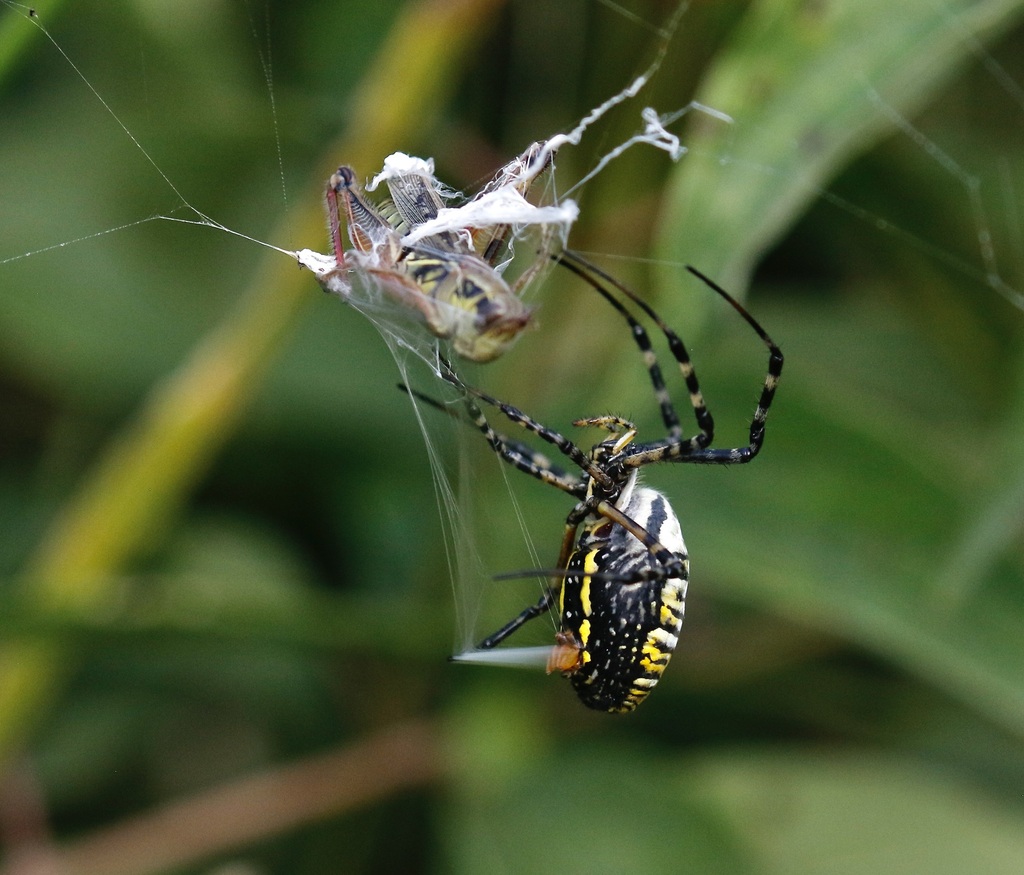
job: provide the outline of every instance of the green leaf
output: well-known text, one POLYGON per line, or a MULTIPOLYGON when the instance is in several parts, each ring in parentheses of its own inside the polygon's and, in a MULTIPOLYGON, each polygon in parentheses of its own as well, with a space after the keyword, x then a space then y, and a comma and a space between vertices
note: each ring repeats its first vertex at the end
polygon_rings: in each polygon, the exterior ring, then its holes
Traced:
POLYGON ((966 872, 1017 873, 1024 855, 1024 814, 1019 805, 1000 804, 963 782, 903 759, 846 752, 803 753, 762 750, 709 757, 685 771, 688 790, 720 813, 764 875, 860 875, 883 872, 893 875, 961 875, 966 872))
POLYGON ((1019 0, 992 0, 937 4, 928 0, 912 0, 894 6, 881 0, 865 2, 764 1, 754 4, 706 74, 696 99, 736 120, 730 126, 699 115, 685 141, 691 152, 680 162, 663 207, 658 256, 673 264, 661 271, 662 288, 678 288, 683 277, 682 264, 695 263, 729 289, 744 289, 758 260, 851 159, 894 128, 892 114, 907 115, 920 108, 979 48, 975 38, 989 39, 1012 24, 1024 6, 1019 0))
POLYGON ((1024 809, 980 793, 968 784, 918 764, 891 757, 845 751, 729 750, 696 757, 675 758, 620 746, 582 743, 553 755, 530 743, 530 734, 520 737, 518 769, 490 783, 469 770, 456 787, 451 806, 448 849, 455 872, 650 871, 776 875, 864 875, 883 871, 895 875, 960 875, 965 872, 1016 875, 1024 855, 1024 809))

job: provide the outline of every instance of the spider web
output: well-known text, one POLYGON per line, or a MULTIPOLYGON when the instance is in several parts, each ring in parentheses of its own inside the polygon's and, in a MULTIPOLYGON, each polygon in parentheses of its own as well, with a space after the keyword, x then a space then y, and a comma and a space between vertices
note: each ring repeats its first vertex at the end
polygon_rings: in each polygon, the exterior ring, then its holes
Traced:
MULTIPOLYGON (((480 635, 482 609, 491 587, 485 584, 504 569, 488 565, 478 548, 481 531, 498 530, 510 535, 509 525, 498 522, 494 498, 487 502, 488 522, 479 522, 478 479, 469 460, 480 456, 471 447, 482 442, 467 420, 461 402, 439 378, 438 344, 389 300, 378 284, 359 270, 336 284, 324 284, 373 323, 389 348, 406 385, 414 388, 429 384, 431 393, 445 400, 452 415, 444 418, 411 396, 429 460, 443 527, 457 618, 456 660, 527 668, 546 665, 550 644, 527 647, 508 646, 492 651, 475 650, 474 644, 480 635), (458 446, 456 472, 444 448, 458 446)), ((467 230, 507 225, 512 228, 508 259, 496 267, 499 273, 512 265, 517 250, 526 253, 527 271, 540 270, 522 294, 532 301, 552 255, 564 247, 579 210, 569 197, 632 147, 645 146, 663 151, 671 161, 679 161, 687 149, 666 126, 695 111, 727 124, 729 117, 695 101, 664 116, 650 106, 637 106, 638 131, 597 158, 591 170, 559 194, 556 155, 565 148, 579 146, 590 129, 616 108, 636 101, 660 66, 662 52, 658 52, 650 66, 620 91, 592 109, 567 132, 555 134, 534 144, 528 162, 517 158, 498 171, 479 198, 465 199, 434 178, 433 188, 455 205, 442 209, 437 218, 409 230, 402 242, 411 246, 428 236, 443 233, 464 234, 467 230), (549 163, 555 168, 533 187, 542 189, 536 206, 517 192, 522 179, 549 163)), ((514 541, 524 543, 529 568, 549 568, 553 562, 542 560, 518 502, 507 466, 492 458, 505 482, 508 501, 504 516, 515 521, 514 541)), ((400 154, 391 157, 366 189, 374 192, 388 177, 414 170, 433 177, 433 162, 400 154)), ((336 267, 333 257, 305 250, 298 252, 299 263, 323 279, 336 267)), ((544 592, 550 581, 539 578, 531 602, 544 592)), ((497 430, 507 426, 493 410, 488 414, 497 430)), ((552 617, 543 639, 550 641, 556 625, 552 617)), ((527 587, 508 585, 509 593, 523 593, 527 587)), ((460 371, 471 367, 460 361, 460 371)))
MULTIPOLYGON (((456 652, 461 652, 492 629, 480 624, 481 604, 503 588, 502 600, 524 606, 535 599, 536 585, 491 584, 491 575, 514 568, 547 568, 558 537, 557 513, 541 533, 535 533, 518 504, 516 495, 541 485, 522 482, 483 450, 481 437, 454 416, 447 417, 413 400, 412 410, 423 436, 437 496, 458 616, 456 652), (520 545, 522 561, 498 566, 485 555, 486 531, 496 531, 520 545), (505 479, 505 495, 481 508, 477 473, 481 465, 494 465, 505 479)), ((1019 174, 1009 158, 1000 166, 979 168, 894 109, 865 81, 864 94, 925 162, 938 168, 950 185, 963 189, 966 219, 975 236, 966 247, 933 242, 842 193, 814 188, 813 197, 833 205, 911 249, 925 253, 943 267, 995 292, 1021 310, 1024 300, 1018 286, 1008 278, 1020 264, 1024 229, 1019 200, 1019 174)), ((98 237, 121 236, 138 225, 160 222, 195 223, 244 240, 247 246, 268 246, 316 271, 328 269, 331 261, 318 261, 316 250, 295 250, 266 243, 210 217, 183 195, 176 172, 154 157, 111 107, 103 89, 82 73, 96 103, 97 118, 106 111, 118 121, 126 141, 159 176, 158 188, 171 192, 185 205, 184 216, 125 213, 102 222, 98 230, 76 233, 74 222, 60 228, 55 236, 51 224, 36 230, 28 251, 0 251, 0 271, 23 261, 53 271, 44 256, 60 255, 58 271, 72 272, 76 250, 93 245, 98 237)), ((693 108, 714 115, 716 110, 695 104, 664 112, 643 104, 643 88, 656 69, 651 67, 567 133, 541 131, 552 149, 588 144, 592 125, 611 109, 630 111, 638 118, 634 135, 608 148, 592 149, 591 170, 559 187, 557 175, 548 179, 540 200, 549 207, 561 207, 626 149, 636 145, 663 149, 667 160, 680 158, 686 146, 672 130, 680 115, 693 108)), ((437 342, 383 295, 373 283, 356 282, 346 300, 377 328, 394 358, 403 382, 446 402, 454 412, 460 409, 446 385, 437 379, 437 342)), ((457 212, 438 218, 449 230, 486 222, 531 221, 528 217, 512 214, 510 205, 487 202, 482 215, 457 212)), ((1024 118, 1024 97, 1018 83, 975 41, 975 55, 994 83, 1024 118)), ((276 115, 282 102, 275 98, 270 50, 256 38, 261 65, 276 115)), ((715 156, 726 173, 751 159, 725 151, 715 156)), ((490 389, 487 369, 469 369, 466 380, 490 389)), ((526 291, 531 303, 544 307, 542 284, 526 291)), ((67 63, 76 63, 59 38, 49 37, 67 63)), ((550 640, 550 626, 538 621, 537 638, 550 640)), ((740 128, 746 120, 719 115, 720 120, 740 128)), ((603 256, 636 259, 636 254, 603 252, 603 256)), ((283 166, 278 140, 273 161, 283 166)), ((8 10, 26 11, 26 7, 4 2, 8 10)), ((524 661, 534 663, 536 653, 528 650, 524 661)), ((503 427, 499 416, 489 415, 495 427, 503 427)), ((524 243, 518 250, 527 255, 533 243, 524 243)), ((515 662, 518 657, 508 652, 499 658, 515 662)), ((50 176, 60 169, 55 163, 45 169, 50 176)), ((766 175, 779 171, 770 165, 761 168, 766 175)), ((280 174, 281 192, 286 191, 283 168, 280 174)), ((559 235, 549 246, 555 249, 562 239, 559 235)))

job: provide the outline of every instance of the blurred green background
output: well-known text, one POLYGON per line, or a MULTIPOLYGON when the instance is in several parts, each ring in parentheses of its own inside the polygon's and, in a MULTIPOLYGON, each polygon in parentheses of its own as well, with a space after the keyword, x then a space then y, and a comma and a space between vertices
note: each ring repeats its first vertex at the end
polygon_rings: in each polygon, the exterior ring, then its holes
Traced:
MULTIPOLYGON (((395 149, 436 157, 439 177, 468 192, 532 141, 566 129, 648 65, 674 4, 563 2, 118 2, 38 4, 39 20, 151 156, 163 178, 19 5, 0 5, 0 763, 0 834, 3 874, 161 872, 301 873, 340 872, 1018 873, 1024 865, 1024 399, 1021 288, 1024 283, 1024 41, 1019 2, 699 2, 685 10, 653 86, 558 158, 562 189, 637 129, 642 105, 668 113, 695 98, 734 117, 730 126, 693 113, 675 127, 692 151, 674 166, 662 152, 636 147, 578 193, 583 214, 569 241, 641 291, 689 341, 724 446, 742 443, 766 364, 763 349, 740 321, 681 269, 691 262, 746 299, 788 356, 763 455, 746 469, 655 468, 646 477, 674 500, 694 567, 683 640, 663 683, 633 716, 588 713, 561 680, 539 674, 447 664, 458 630, 441 523, 422 437, 388 351, 366 319, 326 295, 286 257, 212 229, 140 219, 166 213, 192 219, 176 193, 229 227, 289 249, 327 247, 320 198, 325 178, 343 160, 368 175, 395 149)), ((553 273, 530 294, 540 323, 499 363, 467 372, 473 380, 564 431, 575 417, 616 411, 659 434, 645 374, 621 325, 571 277, 553 273)), ((533 565, 508 498, 510 484, 542 562, 555 557, 566 497, 501 469, 468 433, 448 443, 446 421, 427 426, 439 445, 471 460, 467 493, 482 521, 477 543, 488 573, 533 565)), ((489 602, 474 634, 535 598, 534 583, 475 581, 489 602)))

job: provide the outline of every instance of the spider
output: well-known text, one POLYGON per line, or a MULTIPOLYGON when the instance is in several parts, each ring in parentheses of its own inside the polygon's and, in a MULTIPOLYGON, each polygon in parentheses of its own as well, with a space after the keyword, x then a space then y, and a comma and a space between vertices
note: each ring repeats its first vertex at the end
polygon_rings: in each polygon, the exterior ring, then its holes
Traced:
MULTIPOLYGON (((501 355, 531 320, 531 313, 518 294, 543 262, 542 258, 511 287, 495 267, 507 247, 511 224, 493 224, 483 227, 466 226, 423 236, 412 244, 403 243, 404 236, 437 217, 444 206, 430 163, 397 153, 386 162, 384 175, 392 198, 377 208, 365 198, 350 167, 342 166, 329 179, 325 195, 332 246, 337 267, 317 278, 326 291, 348 292, 347 276, 353 265, 373 277, 390 296, 420 316, 433 336, 450 341, 457 355, 476 362, 489 362, 501 355), (345 214, 348 233, 354 249, 346 253, 341 238, 339 201, 345 214)), ((480 205, 488 195, 500 193, 521 199, 534 180, 551 164, 551 152, 536 143, 521 156, 501 169, 470 205, 480 205)))
POLYGON ((763 444, 766 419, 783 367, 783 353, 746 309, 719 286, 691 266, 688 270, 724 299, 741 315, 769 349, 768 369, 745 447, 711 448, 715 424, 702 396, 695 370, 681 338, 634 292, 573 252, 565 251, 555 258, 595 289, 624 319, 645 362, 667 436, 639 443, 634 423, 614 415, 575 420, 572 425, 598 427, 609 434, 585 453, 577 444, 510 405, 464 383, 449 363, 441 360, 441 376, 459 390, 469 417, 500 458, 515 468, 578 499, 567 517, 558 561, 553 571, 536 572, 553 578, 540 600, 477 645, 480 649, 493 649, 526 623, 558 605, 559 629, 548 662, 548 672, 558 671, 568 677, 583 705, 616 714, 632 711, 658 682, 675 648, 682 623, 689 570, 688 556, 677 517, 665 495, 638 482, 639 469, 652 463, 745 464, 757 456, 763 444), (698 432, 686 438, 646 330, 613 291, 634 304, 657 325, 679 367, 697 423, 698 432), (492 430, 478 402, 497 409, 512 423, 552 445, 581 471, 579 476, 557 468, 530 447, 492 430))

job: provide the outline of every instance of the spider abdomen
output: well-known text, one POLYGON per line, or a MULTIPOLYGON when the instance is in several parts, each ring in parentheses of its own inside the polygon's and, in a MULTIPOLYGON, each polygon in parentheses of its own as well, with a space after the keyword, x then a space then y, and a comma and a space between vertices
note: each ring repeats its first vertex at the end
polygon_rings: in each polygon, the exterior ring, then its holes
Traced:
POLYGON ((631 712, 658 682, 676 646, 683 618, 688 572, 685 547, 677 517, 665 497, 651 488, 635 487, 616 506, 683 562, 683 575, 666 578, 663 565, 645 545, 619 525, 601 517, 585 528, 569 560, 560 596, 561 631, 570 640, 580 649, 574 669, 566 672, 580 700, 590 708, 612 712, 631 712))

